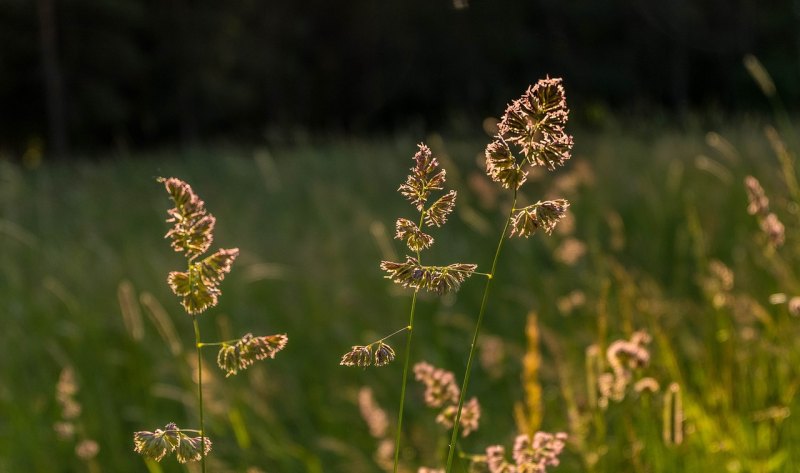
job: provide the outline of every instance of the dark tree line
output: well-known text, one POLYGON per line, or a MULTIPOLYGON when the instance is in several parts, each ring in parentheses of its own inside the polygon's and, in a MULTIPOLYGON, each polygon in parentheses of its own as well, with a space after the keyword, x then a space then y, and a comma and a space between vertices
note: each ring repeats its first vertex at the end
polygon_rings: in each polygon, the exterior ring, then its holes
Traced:
POLYGON ((573 106, 623 111, 661 109, 678 112, 711 108, 735 112, 763 103, 741 64, 743 54, 755 53, 769 69, 788 108, 795 109, 800 97, 800 0, 472 0, 463 8, 464 0, 305 1, 241 0, 0 0, 0 149, 18 150, 32 139, 43 139, 50 154, 67 154, 69 147, 80 150, 120 146, 137 147, 173 142, 190 143, 221 136, 247 140, 259 139, 266 130, 302 129, 329 132, 370 132, 414 125, 439 126, 456 116, 482 117, 499 111, 529 83, 546 74, 564 76, 573 106))

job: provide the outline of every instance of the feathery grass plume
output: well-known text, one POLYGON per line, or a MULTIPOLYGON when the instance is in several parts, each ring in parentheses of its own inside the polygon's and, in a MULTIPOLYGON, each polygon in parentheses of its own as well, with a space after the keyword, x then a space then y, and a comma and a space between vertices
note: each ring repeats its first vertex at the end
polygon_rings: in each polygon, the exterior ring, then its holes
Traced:
POLYGON ((215 253, 198 262, 191 263, 186 272, 174 271, 169 273, 167 281, 174 294, 182 298, 181 303, 186 311, 192 315, 199 314, 216 305, 221 291, 218 286, 224 278, 226 273, 230 272, 231 265, 239 253, 239 249, 220 249, 215 253))
POLYGON ((164 430, 157 429, 153 432, 149 431, 140 431, 134 433, 134 450, 135 452, 159 462, 168 453, 174 452, 177 448, 179 441, 179 437, 180 431, 175 423, 170 423, 165 426, 164 430))
MULTIPOLYGON (((250 332, 236 341, 205 343, 201 341, 198 315, 217 304, 221 291, 219 287, 239 253, 239 249, 221 249, 198 260, 211 246, 216 220, 205 208, 205 204, 185 181, 175 178, 159 178, 158 182, 163 183, 174 205, 168 212, 168 222, 174 224, 164 237, 171 239, 172 248, 186 257, 187 270, 170 272, 167 281, 173 292, 181 298, 181 304, 192 319, 195 339, 199 430, 181 430, 173 423, 167 424, 164 430, 158 429, 154 432, 142 431, 134 433, 134 451, 159 462, 168 453, 175 452, 177 460, 181 463, 199 460, 202 473, 206 472, 206 457, 211 448, 211 441, 205 434, 204 422, 203 369, 201 350, 204 346, 221 346, 217 358, 218 365, 230 376, 252 365, 255 361, 274 357, 276 353, 284 348, 288 340, 285 334, 254 337, 250 332), (196 432, 200 436, 190 437, 184 432, 196 432)), ((182 347, 165 312, 153 298, 143 293, 141 302, 148 308, 160 333, 169 342, 173 355, 181 354, 182 347)))
POLYGON ((218 366, 226 373, 226 377, 237 374, 241 370, 245 369, 252 365, 257 361, 275 357, 276 353, 284 348, 288 342, 288 337, 284 334, 254 337, 250 332, 234 343, 223 342, 218 354, 217 359, 218 366))
POLYGON ((527 179, 528 172, 523 170, 512 153, 507 143, 502 137, 498 137, 496 140, 487 145, 485 152, 486 170, 487 175, 494 181, 499 183, 505 188, 518 190, 527 179))
POLYGON ((569 116, 564 89, 560 78, 547 78, 538 81, 536 85, 530 87, 524 95, 510 104, 498 125, 499 135, 507 141, 519 145, 529 165, 541 165, 552 171, 569 159, 573 143, 573 138, 564 131, 569 116))
POLYGON ((382 342, 378 342, 377 346, 374 350, 373 364, 378 367, 386 365, 391 362, 395 359, 395 352, 393 348, 387 344, 381 341, 382 342))
MULTIPOLYGON (((427 406, 434 408, 443 408, 436 418, 436 422, 447 428, 453 428, 458 410, 458 403, 460 392, 453 373, 436 367, 426 362, 416 363, 413 370, 417 381, 425 385, 424 399, 427 406)), ((477 398, 473 398, 465 404, 459 421, 462 429, 462 436, 465 437, 478 428, 481 410, 477 398)))
POLYGON ((350 352, 345 353, 340 361, 340 365, 347 366, 353 366, 366 367, 372 365, 372 355, 371 344, 366 346, 353 346, 350 352))
POLYGON ((396 222, 396 230, 395 239, 404 240, 411 251, 418 252, 431 246, 434 241, 433 237, 421 231, 417 225, 409 220, 404 218, 399 218, 396 222))
POLYGON ((177 460, 181 463, 186 463, 190 461, 198 461, 211 451, 211 441, 206 437, 191 437, 185 433, 174 423, 169 423, 163 429, 157 429, 153 432, 147 431, 134 432, 134 451, 144 456, 159 462, 169 453, 175 453, 177 460))
POLYGON ((564 131, 569 115, 562 79, 546 77, 528 88, 523 96, 509 104, 497 127, 498 132, 493 141, 488 144, 485 151, 486 174, 503 187, 514 190, 512 204, 496 248, 491 270, 488 274, 469 352, 447 458, 447 473, 452 470, 461 415, 470 378, 473 359, 487 305, 489 291, 496 276, 495 272, 506 235, 527 237, 534 234, 541 227, 549 235, 564 216, 569 204, 565 199, 543 201, 521 208, 516 208, 519 189, 526 180, 527 174, 521 167, 526 163, 531 166, 542 166, 551 172, 571 158, 573 138, 564 131), (514 156, 511 146, 523 155, 521 160, 514 156))
POLYGON ((454 210, 457 193, 455 190, 451 190, 432 204, 424 214, 425 222, 430 226, 440 227, 445 224, 450 213, 454 210))
MULTIPOLYGON (((460 419, 460 429, 462 437, 467 437, 469 434, 478 429, 481 412, 480 405, 477 398, 473 397, 463 405, 462 412, 460 419)), ((457 412, 457 404, 451 404, 443 409, 436 417, 436 422, 448 429, 454 427, 454 422, 457 412)))
POLYGON ((777 248, 783 245, 785 238, 785 230, 784 226, 780 220, 774 213, 770 212, 769 204, 769 200, 766 195, 758 180, 752 176, 745 177, 745 187, 748 197, 748 205, 747 209, 748 213, 757 217, 761 229, 767 237, 769 242, 773 248, 777 248))
POLYGON ((173 209, 167 210, 170 217, 167 221, 174 224, 164 237, 172 239, 171 246, 176 252, 183 253, 190 261, 206 252, 213 241, 213 232, 216 222, 215 217, 207 212, 204 202, 194 193, 190 185, 178 178, 159 178, 159 182, 164 183, 166 189, 175 205, 173 209))
POLYGON ((500 445, 494 445, 486 448, 487 467, 490 473, 517 473, 516 466, 507 461, 505 455, 505 448, 500 445))
POLYGON ((648 365, 650 358, 650 354, 647 346, 652 339, 646 331, 636 331, 629 340, 617 340, 611 343, 606 351, 606 356, 611 372, 605 372, 597 375, 597 390, 601 396, 597 400, 597 405, 603 409, 607 407, 609 399, 619 403, 625 398, 628 388, 633 382, 633 371, 648 365))
POLYGON ((570 204, 566 199, 557 199, 548 201, 540 201, 535 204, 528 206, 518 210, 511 220, 511 224, 512 230, 510 236, 528 237, 534 234, 537 229, 541 228, 549 235, 551 234, 556 225, 564 216, 570 204))
POLYGON ((773 213, 770 213, 759 223, 762 230, 767 236, 769 243, 775 248, 782 246, 785 240, 785 230, 784 226, 777 216, 773 213))
POLYGON ((513 456, 518 468, 522 472, 546 472, 548 466, 558 466, 560 462, 559 457, 564 448, 567 437, 567 433, 561 432, 554 434, 540 431, 535 434, 532 439, 527 435, 521 435, 516 438, 513 451, 513 456))
POLYGON ((769 200, 763 188, 755 177, 751 176, 747 176, 744 182, 748 197, 748 205, 747 210, 750 215, 756 215, 764 218, 769 212, 769 200))
POLYGON ((506 460, 504 447, 500 445, 489 446, 486 450, 486 462, 490 473, 546 473, 548 466, 557 466, 561 463, 559 457, 564 449, 567 433, 560 432, 555 434, 538 431, 533 436, 533 440, 528 434, 518 435, 515 440, 513 451, 514 465, 506 460))
POLYGON ((418 259, 411 256, 406 256, 406 261, 402 263, 383 261, 379 267, 389 274, 385 277, 404 287, 409 287, 415 289, 424 289, 441 295, 459 290, 462 283, 476 271, 477 265, 472 264, 456 263, 446 266, 424 266, 420 264, 418 259))
MULTIPOLYGON (((364 346, 353 346, 350 352, 345 353, 340 361, 340 365, 345 366, 356 366, 363 367, 374 366, 379 367, 384 366, 392 362, 395 358, 395 352, 393 348, 384 342, 385 338, 364 346)), ((406 329, 404 328, 388 336, 389 337, 406 329)))
POLYGON ((207 456, 211 449, 211 440, 206 437, 190 437, 182 433, 176 452, 176 457, 179 463, 184 463, 196 461, 199 461, 202 457, 207 456))
POLYGON ((446 178, 446 171, 442 169, 436 172, 439 165, 438 160, 433 156, 429 147, 423 144, 419 144, 417 153, 413 157, 415 164, 411 169, 411 173, 407 177, 407 181, 398 188, 399 192, 404 196, 415 206, 418 211, 422 211, 429 197, 431 191, 436 190, 441 190, 446 178))
POLYGON ((413 369, 416 380, 424 384, 426 388, 424 395, 426 405, 433 408, 439 408, 449 403, 453 403, 457 402, 460 391, 455 381, 455 377, 453 373, 436 367, 426 362, 416 363, 413 369))

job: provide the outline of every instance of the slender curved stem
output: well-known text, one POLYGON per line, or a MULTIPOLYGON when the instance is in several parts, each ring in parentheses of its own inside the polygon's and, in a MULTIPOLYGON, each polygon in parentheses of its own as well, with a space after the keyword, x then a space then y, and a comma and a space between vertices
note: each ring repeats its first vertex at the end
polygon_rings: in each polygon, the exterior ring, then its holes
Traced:
POLYGON ((480 308, 470 348, 458 405, 449 447, 446 469, 447 473, 451 471, 454 455, 456 448, 458 434, 464 401, 468 387, 475 350, 487 304, 489 293, 499 258, 516 204, 517 194, 515 189, 513 202, 500 237, 492 264, 491 271, 488 275, 480 308))
MULTIPOLYGON (((415 310, 419 288, 417 287, 413 294, 409 318, 409 322, 406 328, 408 332, 405 351, 405 357, 401 391, 401 395, 396 433, 393 472, 397 473, 399 465, 400 444, 401 438, 403 414, 410 361, 410 353, 413 330, 415 310)), ((426 212, 424 209, 420 214, 418 225, 420 231, 424 226, 424 219, 426 212)), ((417 261, 421 262, 420 250, 417 248, 416 253, 417 261)))
POLYGON ((400 404, 397 424, 395 444, 394 467, 394 473, 398 471, 401 435, 407 382, 410 362, 410 351, 413 332, 413 325, 418 289, 413 293, 409 321, 407 328, 408 332, 405 350, 405 358, 402 381, 400 404))
POLYGON ((202 387, 202 367, 201 346, 203 345, 200 341, 200 336, 199 325, 197 321, 197 316, 192 317, 195 335, 195 341, 197 357, 198 381, 199 418, 200 426, 200 432, 201 438, 200 442, 201 462, 201 469, 202 473, 206 473, 205 450, 205 439, 204 416, 203 394, 202 387))

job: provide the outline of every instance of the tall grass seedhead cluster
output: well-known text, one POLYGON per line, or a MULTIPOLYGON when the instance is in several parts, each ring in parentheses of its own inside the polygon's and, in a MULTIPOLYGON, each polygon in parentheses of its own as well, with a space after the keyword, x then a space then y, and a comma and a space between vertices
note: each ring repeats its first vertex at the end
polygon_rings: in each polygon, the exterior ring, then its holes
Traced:
POLYGON ((137 453, 159 462, 168 454, 174 453, 179 463, 200 461, 202 472, 206 470, 206 458, 212 447, 212 443, 205 430, 203 392, 203 365, 202 348, 208 346, 219 346, 217 361, 219 367, 229 376, 234 375, 260 360, 274 358, 276 353, 285 347, 289 337, 283 334, 256 337, 249 333, 238 339, 219 342, 203 342, 201 338, 198 316, 216 305, 222 292, 219 286, 239 254, 239 248, 220 249, 208 256, 204 256, 213 242, 216 219, 206 210, 204 202, 198 197, 187 183, 176 178, 159 178, 159 182, 163 183, 174 207, 168 210, 168 222, 173 225, 164 237, 171 240, 171 247, 186 258, 187 267, 185 271, 171 271, 166 280, 174 294, 180 298, 181 304, 192 320, 195 335, 199 429, 185 429, 170 421, 163 429, 134 432, 134 448, 137 453))
MULTIPOLYGON (((394 334, 407 330, 404 364, 395 437, 393 471, 397 473, 400 462, 400 449, 416 307, 420 289, 440 295, 457 292, 474 273, 485 277, 485 285, 461 387, 456 384, 454 374, 424 362, 417 363, 414 368, 415 378, 426 386, 425 403, 440 411, 435 421, 452 430, 446 461, 446 472, 452 471, 459 431, 464 437, 477 429, 480 416, 480 406, 475 396, 466 402, 470 375, 481 326, 487 307, 489 290, 496 277, 495 273, 505 237, 529 237, 540 229, 549 235, 565 215, 570 203, 566 199, 542 200, 517 208, 519 188, 527 181, 529 166, 540 166, 552 172, 569 160, 573 142, 572 137, 565 132, 569 112, 561 79, 545 78, 529 88, 524 95, 510 104, 498 126, 498 133, 485 150, 486 173, 490 179, 513 192, 512 204, 499 239, 489 273, 478 273, 476 264, 458 263, 443 265, 429 265, 422 262, 422 252, 431 248, 435 240, 426 229, 442 226, 455 208, 457 194, 455 190, 448 191, 429 204, 433 192, 443 192, 447 174, 428 146, 419 143, 409 175, 398 190, 420 214, 413 220, 403 217, 396 219, 395 238, 404 242, 410 252, 402 262, 382 261, 380 266, 388 279, 404 288, 413 290, 408 325, 394 334)), ((393 359, 395 353, 384 343, 388 336, 370 344, 356 346, 342 357, 341 364, 348 366, 382 366, 378 359, 393 359), (390 357, 378 357, 381 349, 392 352, 390 357)), ((540 463, 538 458, 519 461, 520 471, 528 471, 524 465, 540 463)), ((538 442, 548 434, 541 432, 536 434, 533 450, 539 451, 538 442)), ((552 449, 556 458, 563 447, 563 434, 558 435, 559 448, 552 449)), ((484 460, 467 456, 472 462, 484 460)), ((548 460, 541 464, 558 464, 548 460)))

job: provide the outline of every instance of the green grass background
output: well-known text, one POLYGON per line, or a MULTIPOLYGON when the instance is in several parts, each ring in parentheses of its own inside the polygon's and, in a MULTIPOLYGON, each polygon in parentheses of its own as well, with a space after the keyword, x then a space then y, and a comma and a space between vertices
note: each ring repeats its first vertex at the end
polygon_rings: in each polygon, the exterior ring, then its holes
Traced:
MULTIPOLYGON (((225 379, 214 364, 215 352, 205 353, 209 374, 207 429, 214 442, 209 471, 322 472, 379 472, 372 456, 377 445, 360 416, 355 396, 361 386, 369 386, 394 421, 399 395, 402 360, 380 369, 340 368, 339 359, 352 345, 368 343, 406 325, 411 294, 392 286, 377 267, 384 255, 380 230, 391 240, 396 217, 414 218, 414 211, 397 192, 419 141, 427 141, 448 171, 448 184, 459 191, 456 215, 433 235, 438 241, 425 256, 428 263, 470 262, 487 272, 510 196, 488 190, 478 162, 488 138, 400 137, 372 141, 339 139, 266 150, 229 147, 26 167, 0 161, 0 472, 185 472, 172 458, 148 466, 133 450, 132 432, 158 428, 171 421, 188 428, 197 427, 191 322, 165 284, 166 274, 185 263, 163 238, 168 198, 156 176, 176 176, 189 182, 218 219, 214 247, 239 247, 242 253, 224 282, 219 306, 200 316, 203 338, 208 341, 254 334, 288 333, 289 345, 275 359, 261 362, 236 377, 225 379), (61 415, 54 391, 63 367, 73 366, 79 386, 79 435, 99 442, 100 453, 88 464, 75 456, 75 440, 59 440, 52 427, 61 415), (173 354, 142 305, 143 336, 137 341, 123 322, 117 293, 121 283, 163 306, 186 352, 173 354)), ((537 311, 542 334, 543 430, 571 432, 571 440, 556 471, 735 472, 800 471, 797 326, 784 305, 769 305, 770 293, 797 294, 797 203, 788 198, 777 160, 757 119, 741 119, 714 128, 733 148, 720 147, 709 127, 690 125, 680 129, 650 123, 574 131, 574 158, 555 173, 536 173, 522 192, 531 203, 545 196, 569 198, 575 225, 572 236, 586 244, 586 254, 573 266, 553 258, 566 234, 509 240, 500 261, 483 333, 501 338, 505 350, 499 369, 476 366, 469 391, 483 404, 481 428, 460 444, 465 452, 480 453, 491 444, 512 444, 516 431, 512 407, 524 397, 520 375, 527 313, 537 311), (661 397, 631 397, 605 411, 592 410, 587 403, 585 349, 594 342, 605 346, 641 327, 654 334, 652 363, 645 371, 663 385, 678 381, 684 393, 686 441, 670 447, 662 441, 661 397), (746 214, 745 174, 758 176, 786 227, 787 244, 777 253, 770 252, 754 218, 746 214), (735 297, 753 302, 744 308, 716 307, 703 283, 713 258, 735 270, 735 297), (570 311, 558 310, 558 300, 575 290, 584 293, 585 303, 570 311)), ((475 276, 454 297, 424 297, 419 304, 412 357, 454 371, 460 381, 484 283, 475 276)), ((422 388, 411 380, 402 457, 406 466, 441 466, 449 436, 422 402, 422 388)), ((405 252, 399 241, 388 241, 399 259, 405 252)), ((391 341, 401 355, 402 336, 391 341)))

